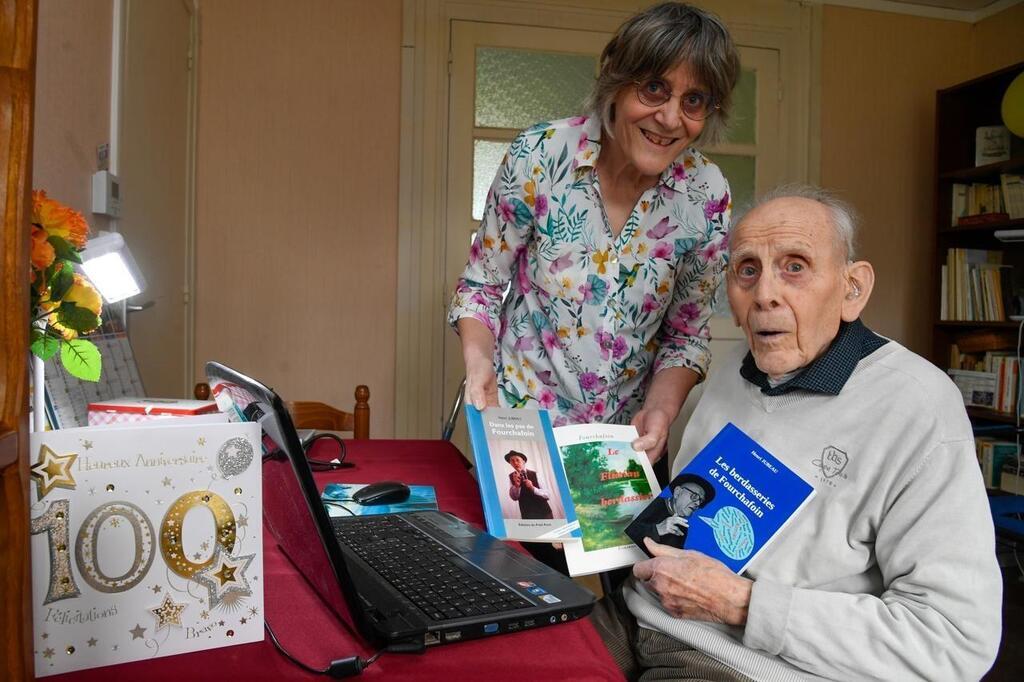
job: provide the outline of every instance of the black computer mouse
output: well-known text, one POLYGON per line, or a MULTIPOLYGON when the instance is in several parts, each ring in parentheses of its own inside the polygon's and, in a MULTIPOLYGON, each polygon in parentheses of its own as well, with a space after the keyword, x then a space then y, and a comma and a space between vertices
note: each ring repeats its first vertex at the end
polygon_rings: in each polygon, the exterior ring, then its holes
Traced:
POLYGON ((407 485, 396 481, 382 481, 365 486, 352 495, 352 500, 362 505, 394 504, 402 502, 408 499, 411 491, 407 485))

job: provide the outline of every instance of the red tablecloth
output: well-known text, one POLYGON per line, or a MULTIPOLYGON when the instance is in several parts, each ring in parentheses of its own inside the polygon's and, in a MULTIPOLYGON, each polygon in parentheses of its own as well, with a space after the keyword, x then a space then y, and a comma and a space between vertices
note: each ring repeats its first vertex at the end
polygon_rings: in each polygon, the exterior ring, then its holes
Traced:
MULTIPOLYGON (((590 622, 583 620, 509 635, 430 648, 423 654, 384 654, 361 675, 360 679, 525 681, 562 680, 622 680, 622 676, 590 622)), ((332 482, 363 483, 389 479, 434 486, 440 508, 483 528, 483 517, 476 484, 465 468, 460 451, 444 441, 348 441, 348 458, 356 467, 316 475, 320 487, 332 482)), ((331 660, 357 654, 366 658, 375 653, 357 636, 352 634, 324 605, 264 530, 265 615, 287 651, 315 668, 325 668, 331 660)), ((326 679, 301 670, 279 654, 267 637, 261 642, 100 668, 50 678, 56 681, 143 680, 152 681, 326 679)), ((319 440, 312 455, 329 460, 338 446, 331 441, 319 440)))

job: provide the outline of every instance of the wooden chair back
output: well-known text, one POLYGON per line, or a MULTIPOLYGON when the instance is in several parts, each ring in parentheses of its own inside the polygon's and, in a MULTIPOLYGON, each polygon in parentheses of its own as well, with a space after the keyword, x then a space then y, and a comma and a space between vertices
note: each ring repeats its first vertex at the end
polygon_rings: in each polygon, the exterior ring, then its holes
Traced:
POLYGON ((370 435, 369 423, 370 409, 368 404, 369 390, 366 385, 358 385, 354 391, 355 403, 352 413, 339 410, 322 402, 310 401, 288 401, 287 406, 296 428, 338 431, 352 431, 354 439, 368 439, 370 435))
MULTIPOLYGON (((352 412, 343 411, 321 402, 311 401, 288 401, 286 405, 296 429, 310 429, 352 432, 355 439, 370 439, 370 409, 368 403, 370 393, 367 385, 358 385, 354 392, 355 404, 352 412)), ((195 399, 208 400, 210 395, 209 385, 205 383, 197 383, 194 390, 195 399)))

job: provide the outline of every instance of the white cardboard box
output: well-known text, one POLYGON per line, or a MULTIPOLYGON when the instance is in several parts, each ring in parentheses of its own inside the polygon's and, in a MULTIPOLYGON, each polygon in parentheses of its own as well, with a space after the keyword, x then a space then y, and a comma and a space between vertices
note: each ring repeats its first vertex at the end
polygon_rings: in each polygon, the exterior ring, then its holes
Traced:
POLYGON ((88 426, 145 422, 156 419, 216 413, 218 409, 214 401, 208 401, 177 399, 127 397, 123 398, 88 403, 88 426))

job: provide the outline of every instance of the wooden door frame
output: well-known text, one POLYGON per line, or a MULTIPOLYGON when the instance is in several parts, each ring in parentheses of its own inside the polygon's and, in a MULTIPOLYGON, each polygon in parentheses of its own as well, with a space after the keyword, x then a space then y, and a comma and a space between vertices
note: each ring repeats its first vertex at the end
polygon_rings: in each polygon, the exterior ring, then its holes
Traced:
MULTIPOLYGON (((395 437, 433 438, 439 435, 450 397, 444 395, 444 334, 454 333, 445 324, 445 307, 452 282, 444 282, 447 176, 450 28, 452 20, 534 25, 542 27, 614 32, 624 19, 649 2, 631 0, 404 0, 403 15, 400 141, 395 381, 395 437)), ((739 43, 780 50, 780 72, 791 114, 786 120, 783 147, 794 152, 786 157, 788 181, 817 181, 819 166, 819 70, 821 7, 791 2, 769 5, 751 0, 710 0, 704 5, 721 16, 739 43)))
POLYGON ((0 562, 0 648, 8 680, 32 679, 34 673, 31 652, 31 580, 29 560, 28 369, 29 236, 32 141, 38 0, 0 0, 0 162, 5 180, 0 190, 0 202, 3 206, 2 249, 2 275, 0 279, 0 338, 4 338, 4 356, 0 369, 0 562))

